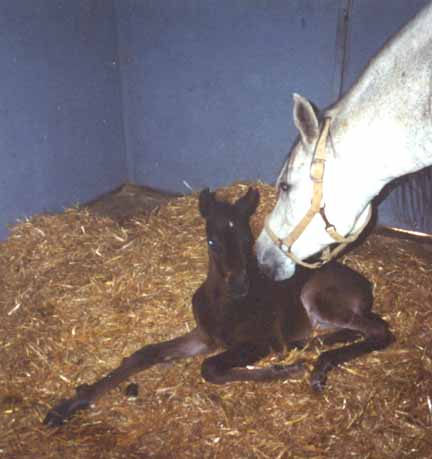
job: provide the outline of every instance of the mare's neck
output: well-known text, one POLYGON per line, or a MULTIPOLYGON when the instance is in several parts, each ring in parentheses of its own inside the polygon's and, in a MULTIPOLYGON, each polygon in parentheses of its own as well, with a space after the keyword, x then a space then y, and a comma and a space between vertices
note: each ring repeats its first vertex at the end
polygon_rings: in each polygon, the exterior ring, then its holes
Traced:
POLYGON ((432 165, 432 68, 430 64, 432 60, 432 35, 430 27, 432 19, 432 3, 427 6, 396 35, 392 38, 370 62, 357 81, 341 100, 328 110, 327 114, 332 117, 331 136, 334 156, 328 165, 330 180, 342 183, 337 192, 347 193, 351 201, 358 201, 357 206, 362 207, 376 196, 385 185, 396 178, 432 165))
MULTIPOLYGON (((432 121, 410 119, 400 119, 405 114, 396 107, 387 106, 379 89, 372 87, 368 98, 360 98, 353 107, 344 99, 327 113, 333 118, 330 134, 331 152, 326 165, 324 180, 324 200, 329 217, 333 214, 337 216, 344 214, 345 228, 343 223, 336 227, 342 232, 350 230, 349 223, 354 221, 389 182, 404 175, 415 172, 432 164, 432 121)), ((417 109, 426 113, 425 108, 427 101, 423 100, 423 108, 417 107, 409 100, 405 100, 407 107, 411 102, 411 114, 417 109)))
POLYGON ((432 133, 427 145, 420 147, 414 144, 410 145, 410 133, 399 127, 392 117, 377 113, 372 110, 365 109, 360 117, 349 110, 337 115, 332 124, 330 137, 331 149, 330 157, 326 165, 324 194, 328 193, 330 198, 336 196, 346 201, 353 212, 357 214, 373 200, 389 182, 399 177, 419 170, 432 164, 432 133))

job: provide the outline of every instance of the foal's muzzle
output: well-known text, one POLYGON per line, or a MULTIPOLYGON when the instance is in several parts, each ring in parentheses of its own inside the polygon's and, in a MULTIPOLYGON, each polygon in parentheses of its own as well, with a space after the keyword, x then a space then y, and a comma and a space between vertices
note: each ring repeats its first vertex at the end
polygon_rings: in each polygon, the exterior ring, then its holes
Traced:
POLYGON ((228 285, 230 293, 234 298, 240 298, 244 297, 248 294, 250 286, 249 278, 248 277, 246 271, 237 274, 228 276, 228 285))

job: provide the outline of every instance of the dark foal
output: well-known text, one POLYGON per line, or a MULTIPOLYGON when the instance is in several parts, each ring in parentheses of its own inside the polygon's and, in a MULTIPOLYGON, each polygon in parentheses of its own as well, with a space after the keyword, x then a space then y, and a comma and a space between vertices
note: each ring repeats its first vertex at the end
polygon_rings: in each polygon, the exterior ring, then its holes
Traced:
POLYGON ((194 316, 197 326, 191 332, 169 341, 145 346, 124 360, 119 367, 93 384, 79 386, 74 397, 62 401, 49 412, 44 421, 48 426, 59 426, 76 411, 87 407, 103 394, 136 373, 159 363, 213 352, 220 348, 226 350, 203 360, 202 375, 206 381, 218 384, 234 381, 267 381, 292 377, 304 371, 303 364, 277 365, 258 368, 246 368, 273 352, 303 346, 309 341, 312 330, 317 327, 332 328, 332 332, 319 338, 325 344, 343 342, 352 344, 322 353, 316 363, 311 376, 311 383, 314 389, 319 391, 323 389, 328 371, 333 367, 359 356, 388 346, 393 339, 386 322, 371 311, 373 297, 369 282, 359 274, 340 264, 332 263, 317 271, 299 270, 293 278, 278 284, 260 273, 253 250, 253 238, 248 221, 258 205, 259 191, 251 189, 233 205, 219 200, 208 189, 201 192, 199 199, 199 212, 205 218, 209 258, 207 278, 194 294, 192 299, 194 316))

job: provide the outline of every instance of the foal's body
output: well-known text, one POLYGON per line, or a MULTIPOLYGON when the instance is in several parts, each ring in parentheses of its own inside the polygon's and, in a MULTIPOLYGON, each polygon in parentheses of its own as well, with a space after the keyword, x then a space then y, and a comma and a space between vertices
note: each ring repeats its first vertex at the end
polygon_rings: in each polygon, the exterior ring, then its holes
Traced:
POLYGON ((372 294, 369 282, 359 274, 340 264, 332 263, 317 271, 299 270, 294 277, 282 283, 275 283, 259 272, 253 249, 253 240, 248 220, 258 204, 258 192, 252 189, 233 205, 216 200, 213 193, 205 189, 200 196, 200 212, 206 220, 206 229, 209 248, 209 269, 207 278, 192 297, 193 311, 197 327, 189 333, 169 341, 146 346, 124 360, 119 367, 95 383, 78 387, 76 397, 62 401, 48 413, 44 423, 53 426, 59 425, 76 411, 88 407, 94 400, 132 375, 155 364, 201 354, 208 354, 222 348, 223 352, 205 359, 202 365, 202 376, 208 381, 216 384, 242 380, 261 381, 292 377, 304 370, 302 364, 268 366, 261 368, 246 368, 273 352, 306 345, 313 329, 322 326, 337 329, 321 338, 324 343, 349 342, 363 336, 365 340, 321 354, 312 373, 312 386, 317 390, 322 390, 329 370, 334 366, 363 354, 386 347, 392 340, 387 324, 379 317, 371 312, 372 294))

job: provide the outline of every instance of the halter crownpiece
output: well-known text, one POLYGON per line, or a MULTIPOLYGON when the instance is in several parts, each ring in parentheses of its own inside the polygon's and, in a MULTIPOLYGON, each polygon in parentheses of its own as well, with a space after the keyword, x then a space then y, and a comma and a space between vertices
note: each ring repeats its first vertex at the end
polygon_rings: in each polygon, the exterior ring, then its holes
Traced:
POLYGON ((266 216, 264 227, 270 238, 279 248, 282 252, 296 263, 309 268, 318 268, 332 259, 344 249, 347 245, 356 240, 368 223, 371 217, 371 209, 369 208, 368 214, 366 220, 356 232, 348 236, 344 236, 337 232, 336 227, 330 223, 325 213, 325 204, 322 204, 323 192, 323 180, 325 168, 326 156, 326 145, 329 133, 331 118, 325 117, 322 129, 316 145, 313 158, 310 169, 310 177, 313 182, 313 193, 310 207, 304 216, 291 232, 286 238, 279 238, 270 227, 269 222, 270 214, 266 216), (332 251, 328 246, 321 254, 320 261, 312 263, 307 263, 300 259, 292 253, 291 248, 294 242, 299 238, 316 214, 319 214, 325 223, 325 229, 338 245, 332 251))

